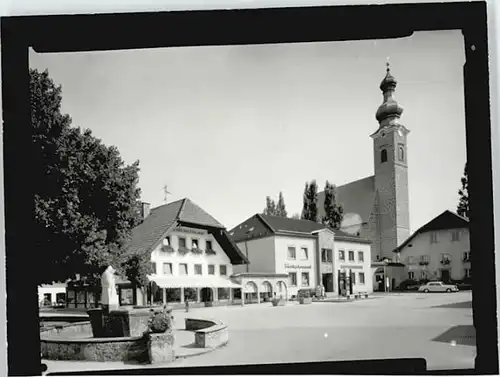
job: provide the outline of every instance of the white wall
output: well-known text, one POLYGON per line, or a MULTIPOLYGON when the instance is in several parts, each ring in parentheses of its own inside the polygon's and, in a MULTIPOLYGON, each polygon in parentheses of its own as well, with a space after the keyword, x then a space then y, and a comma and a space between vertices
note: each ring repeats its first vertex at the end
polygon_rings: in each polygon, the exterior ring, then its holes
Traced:
POLYGON ((359 292, 373 292, 373 275, 371 267, 371 244, 353 242, 341 241, 337 239, 335 240, 334 257, 334 277, 335 275, 334 283, 335 291, 338 292, 338 270, 341 269, 351 270, 356 275, 355 279, 356 279, 353 289, 354 293, 359 292), (341 250, 344 250, 345 261, 340 261, 339 255, 341 250), (349 261, 349 251, 354 251, 354 261, 349 261), (360 273, 364 273, 365 280, 364 284, 360 284, 360 273), (363 252, 363 262, 359 261, 358 252, 363 252))
POLYGON ((413 271, 417 280, 421 278, 421 271, 427 271, 430 277, 439 279, 441 276, 439 270, 446 267, 441 264, 442 254, 449 254, 451 258, 451 262, 448 266, 451 270, 451 278, 455 280, 460 280, 464 278, 465 268, 470 268, 470 262, 463 262, 463 253, 470 251, 469 230, 466 228, 457 229, 459 232, 459 241, 452 241, 452 230, 443 230, 437 231, 437 243, 431 243, 431 232, 419 234, 407 245, 401 250, 400 257, 401 262, 407 265, 408 271, 413 271), (419 260, 422 255, 429 255, 429 265, 425 266, 419 266, 419 260), (410 256, 414 257, 414 264, 409 259, 410 256))
POLYGON ((316 238, 284 237, 286 236, 274 236, 275 246, 275 263, 276 273, 288 273, 295 272, 297 275, 297 286, 292 286, 289 279, 288 284, 288 295, 296 295, 298 290, 302 288, 315 288, 318 284, 316 276, 317 257, 316 252, 316 238), (288 257, 288 246, 295 246, 296 250, 296 259, 291 261, 288 257), (302 272, 309 272, 309 284, 306 286, 302 286, 302 272), (305 246, 308 250, 308 257, 305 261, 301 259, 301 248, 305 246), (285 267, 286 264, 293 265, 290 267, 285 267))
MULTIPOLYGON (((250 262, 248 268, 248 272, 266 272, 273 273, 275 272, 274 241, 274 236, 270 236, 270 237, 255 239, 244 242, 244 241, 237 244, 242 253, 247 256, 247 249, 248 251, 248 258, 250 262)), ((235 273, 242 273, 247 272, 247 265, 235 265, 233 269, 235 273)))
POLYGON ((44 294, 48 294, 49 293, 52 295, 51 300, 52 303, 56 303, 56 295, 59 293, 66 293, 66 284, 56 284, 52 285, 43 285, 39 287, 38 288, 39 303, 44 301, 44 294))
POLYGON ((156 276, 163 276, 163 263, 172 263, 172 276, 179 276, 179 264, 184 263, 188 264, 188 276, 194 276, 194 264, 202 264, 202 276, 208 276, 208 265, 215 265, 215 276, 220 276, 219 265, 226 265, 227 273, 228 277, 233 274, 233 269, 229 258, 217 242, 214 237, 206 232, 202 234, 179 233, 174 231, 168 235, 170 238, 171 246, 175 249, 175 253, 165 252, 161 251, 162 243, 152 252, 151 261, 156 263, 157 267, 157 272, 156 276), (214 255, 208 255, 204 253, 199 255, 189 252, 183 256, 178 251, 178 237, 186 237, 186 247, 191 248, 192 239, 197 239, 199 244, 199 249, 206 250, 206 240, 211 241, 213 250, 217 253, 214 255))

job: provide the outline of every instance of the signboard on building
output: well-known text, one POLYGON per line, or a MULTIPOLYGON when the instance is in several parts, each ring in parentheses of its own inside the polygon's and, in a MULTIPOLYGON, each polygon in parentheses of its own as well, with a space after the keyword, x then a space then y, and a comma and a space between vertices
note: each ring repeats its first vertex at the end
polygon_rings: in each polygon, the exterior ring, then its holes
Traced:
POLYGON ((293 264, 285 263, 284 267, 286 268, 284 269, 310 269, 313 267, 310 265, 305 265, 293 264))
POLYGON ((177 227, 173 229, 173 231, 181 233, 186 233, 202 235, 207 234, 207 231, 202 229, 189 228, 187 227, 177 226, 177 227))
POLYGON ((333 272, 333 268, 332 264, 327 263, 323 263, 322 266, 322 273, 331 273, 333 272))

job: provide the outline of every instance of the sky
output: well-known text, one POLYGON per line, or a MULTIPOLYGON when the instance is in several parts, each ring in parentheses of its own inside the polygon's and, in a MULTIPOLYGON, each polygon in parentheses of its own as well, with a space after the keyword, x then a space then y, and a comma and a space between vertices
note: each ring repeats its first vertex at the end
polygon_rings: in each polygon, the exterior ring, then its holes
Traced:
POLYGON ((411 132, 408 137, 408 149, 410 208, 410 228, 414 231, 446 209, 455 210, 466 156, 463 72, 465 57, 463 35, 458 31, 419 32, 407 38, 382 40, 237 46, 192 47, 81 53, 45 54, 30 53, 30 66, 41 70, 48 69, 50 76, 63 90, 62 111, 72 117, 74 125, 89 129, 106 144, 117 146, 126 164, 140 160, 140 184, 143 199, 154 207, 163 204, 163 187, 168 184, 169 202, 187 197, 203 208, 229 229, 264 209, 266 196, 276 197, 282 191, 289 214, 301 212, 304 183, 315 178, 322 190, 326 180, 341 185, 373 174, 373 143, 369 135, 379 127, 374 114, 383 100, 379 85, 384 76, 387 58, 398 82, 395 97, 405 107, 401 121, 411 132))

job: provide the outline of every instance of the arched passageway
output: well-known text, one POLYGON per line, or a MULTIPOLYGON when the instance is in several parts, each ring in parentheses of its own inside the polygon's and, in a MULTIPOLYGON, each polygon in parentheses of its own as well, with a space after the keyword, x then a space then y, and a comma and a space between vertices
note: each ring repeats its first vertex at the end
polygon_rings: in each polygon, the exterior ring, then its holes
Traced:
POLYGON ((244 291, 245 297, 245 303, 257 303, 257 300, 258 288, 256 283, 252 281, 248 281, 245 285, 244 291))
POLYGON ((259 291, 261 302, 265 302, 270 300, 273 296, 273 291, 271 283, 267 281, 265 281, 261 283, 260 289, 259 291))
POLYGON ((213 302, 214 300, 214 295, 213 290, 212 288, 204 287, 206 288, 202 288, 200 292, 201 300, 203 302, 213 302))
POLYGON ((278 298, 282 298, 286 300, 288 299, 287 290, 287 286, 285 282, 283 281, 278 281, 277 283, 277 287, 275 295, 278 298))

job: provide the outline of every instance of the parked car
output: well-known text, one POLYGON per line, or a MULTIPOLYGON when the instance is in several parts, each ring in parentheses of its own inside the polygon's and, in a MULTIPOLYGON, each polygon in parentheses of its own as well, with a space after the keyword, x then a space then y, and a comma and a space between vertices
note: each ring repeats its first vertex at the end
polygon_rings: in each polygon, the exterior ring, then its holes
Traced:
POLYGON ((444 284, 443 282, 437 281, 433 281, 435 282, 429 282, 419 287, 418 291, 427 293, 428 292, 458 292, 459 290, 457 286, 456 285, 448 284, 444 284))

